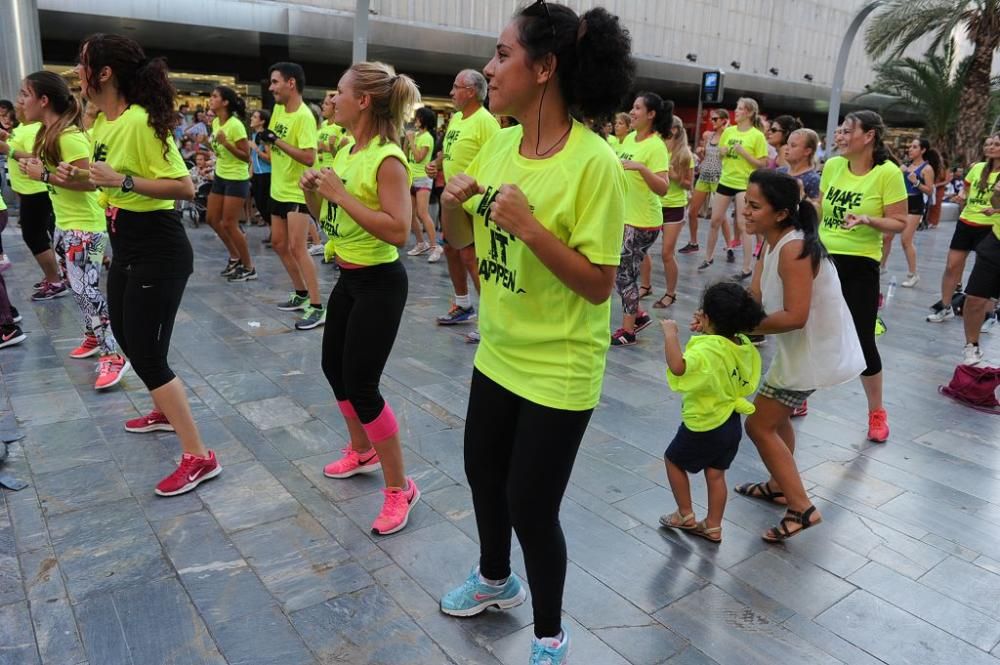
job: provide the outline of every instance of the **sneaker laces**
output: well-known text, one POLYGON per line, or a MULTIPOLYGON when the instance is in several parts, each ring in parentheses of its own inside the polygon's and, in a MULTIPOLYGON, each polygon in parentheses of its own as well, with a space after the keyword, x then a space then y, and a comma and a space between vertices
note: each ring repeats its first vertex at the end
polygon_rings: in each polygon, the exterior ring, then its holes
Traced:
POLYGON ((543 644, 540 640, 532 640, 532 654, 531 652, 532 663, 538 665, 554 665, 556 662, 552 653, 547 646, 543 644))
POLYGON ((871 412, 869 416, 869 428, 884 427, 887 423, 887 413, 883 410, 877 410, 871 412))

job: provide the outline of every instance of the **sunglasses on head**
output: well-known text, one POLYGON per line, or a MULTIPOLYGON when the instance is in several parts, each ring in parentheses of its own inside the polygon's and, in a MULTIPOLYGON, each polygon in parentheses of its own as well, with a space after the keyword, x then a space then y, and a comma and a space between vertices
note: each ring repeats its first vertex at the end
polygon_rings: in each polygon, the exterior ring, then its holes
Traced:
POLYGON ((538 13, 539 9, 543 11, 551 32, 551 37, 554 43, 556 39, 556 33, 555 26, 548 7, 545 0, 537 0, 534 4, 527 8, 523 13, 525 15, 540 15, 538 13))

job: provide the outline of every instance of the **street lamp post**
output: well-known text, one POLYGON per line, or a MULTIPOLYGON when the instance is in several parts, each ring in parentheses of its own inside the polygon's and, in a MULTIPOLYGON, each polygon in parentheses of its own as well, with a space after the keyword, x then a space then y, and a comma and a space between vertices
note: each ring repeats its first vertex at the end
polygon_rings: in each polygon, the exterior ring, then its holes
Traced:
POLYGON ((358 63, 367 60, 367 52, 369 29, 369 18, 370 0, 356 0, 356 5, 354 25, 354 34, 352 56, 352 63, 358 63))

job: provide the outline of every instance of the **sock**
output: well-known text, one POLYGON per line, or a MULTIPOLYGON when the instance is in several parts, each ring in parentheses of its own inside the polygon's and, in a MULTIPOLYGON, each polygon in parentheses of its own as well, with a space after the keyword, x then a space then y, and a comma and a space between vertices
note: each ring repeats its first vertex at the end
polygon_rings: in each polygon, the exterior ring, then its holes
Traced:
POLYGON ((308 290, 296 290, 295 292, 297 296, 302 297, 308 297, 308 290))
POLYGON ((469 294, 461 295, 454 295, 455 304, 459 307, 467 309, 471 306, 471 297, 469 294))
POLYGON ((310 305, 313 309, 322 310, 324 305, 315 303, 310 303, 310 305))
POLYGON ((479 572, 479 579, 480 583, 490 586, 495 587, 500 587, 504 586, 509 578, 505 578, 501 580, 491 580, 486 578, 479 572))

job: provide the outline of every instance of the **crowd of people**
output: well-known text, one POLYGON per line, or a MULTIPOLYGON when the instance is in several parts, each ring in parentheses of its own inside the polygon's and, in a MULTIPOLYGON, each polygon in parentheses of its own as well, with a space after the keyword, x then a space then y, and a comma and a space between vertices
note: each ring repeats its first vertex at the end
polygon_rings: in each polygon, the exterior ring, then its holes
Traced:
MULTIPOLYGON (((439 325, 475 324, 467 339, 478 342, 465 422, 464 457, 480 541, 480 557, 464 581, 441 597, 441 611, 463 617, 520 605, 528 594, 510 565, 512 531, 523 551, 534 618, 531 664, 564 664, 570 641, 560 617, 568 554, 558 514, 581 441, 600 398, 608 348, 633 346, 654 320, 640 302, 653 294, 650 250, 659 238, 666 291, 651 307, 669 312, 678 297, 678 255, 701 255, 700 274, 711 274, 720 232, 727 261, 740 269, 705 289, 686 344, 674 319, 661 320, 667 385, 681 395, 681 424, 664 454, 665 472, 677 505, 660 523, 720 544, 727 491, 725 474, 746 431, 770 477, 734 488, 739 494, 781 505, 786 513, 762 538, 779 543, 821 523, 796 467, 793 417, 804 416, 812 392, 859 378, 868 402, 867 439, 884 444, 890 435, 876 335, 881 271, 897 234, 909 263, 904 288, 919 283, 914 234, 936 196, 965 203, 950 246, 939 305, 927 321, 946 322, 970 251, 977 257, 964 291, 965 363, 980 362, 979 334, 992 300, 1000 296, 1000 135, 986 138, 984 160, 949 178, 940 156, 922 139, 913 140, 901 164, 885 143, 886 127, 877 112, 847 114, 822 165, 820 137, 789 115, 767 121, 753 98, 740 97, 732 113, 716 108, 693 150, 671 101, 649 91, 631 97, 635 71, 628 31, 602 7, 583 12, 540 0, 520 10, 501 33, 486 69, 459 71, 449 94, 456 111, 442 128, 411 78, 380 62, 355 63, 314 111, 304 99, 305 73, 297 63, 279 62, 268 70, 274 109, 247 111, 244 99, 226 85, 215 88, 205 110, 177 109, 165 62, 126 37, 104 33, 85 38, 78 53, 82 103, 61 76, 41 71, 24 78, 16 104, 0 105, 0 153, 7 156, 23 237, 42 274, 31 300, 46 301, 72 292, 80 309, 82 341, 71 358, 99 357, 97 390, 109 389, 133 370, 151 394, 154 409, 124 424, 128 432, 175 431, 181 447, 180 464, 154 488, 161 497, 182 494, 219 475, 223 467, 202 440, 182 383, 167 364, 171 332, 195 260, 178 204, 205 194, 204 216, 229 256, 221 275, 234 283, 257 279, 257 267, 241 222, 258 213, 293 289, 278 309, 302 312, 296 329, 322 327, 322 366, 350 436, 341 456, 323 469, 332 480, 382 471, 385 498, 371 529, 382 536, 404 529, 421 490, 407 472, 399 425, 379 386, 407 302, 408 278, 399 248, 434 263, 444 256, 454 295, 439 325), (325 304, 309 237, 340 274, 325 304), (703 472, 708 486, 707 514, 697 518, 688 474, 703 472), (756 346, 767 336, 776 349, 766 372, 756 346), (614 289, 621 300, 622 325, 609 335, 614 289), (697 227, 707 205, 711 223, 703 249, 697 227), (676 248, 686 224, 687 243, 676 248)), ((0 348, 25 341, 2 277, 0 264, 0 348)))

